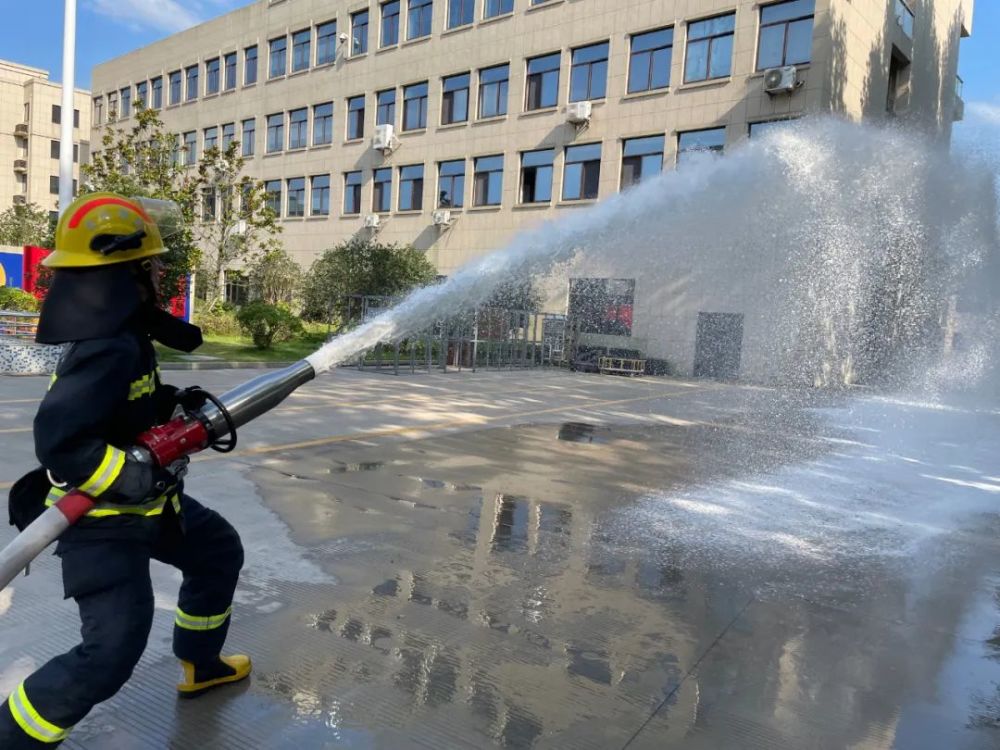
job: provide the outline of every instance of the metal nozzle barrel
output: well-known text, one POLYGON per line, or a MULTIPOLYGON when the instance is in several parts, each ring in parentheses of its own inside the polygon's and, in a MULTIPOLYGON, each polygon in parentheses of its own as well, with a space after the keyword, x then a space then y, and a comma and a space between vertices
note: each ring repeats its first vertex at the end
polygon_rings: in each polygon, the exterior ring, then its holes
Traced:
MULTIPOLYGON (((288 367, 267 373, 252 379, 223 394, 219 399, 227 410, 234 426, 238 428, 242 426, 275 407, 296 389, 316 376, 315 371, 308 361, 303 360, 288 367)), ((202 416, 209 423, 216 440, 225 436, 230 432, 225 417, 215 404, 206 403, 202 411, 202 416)))

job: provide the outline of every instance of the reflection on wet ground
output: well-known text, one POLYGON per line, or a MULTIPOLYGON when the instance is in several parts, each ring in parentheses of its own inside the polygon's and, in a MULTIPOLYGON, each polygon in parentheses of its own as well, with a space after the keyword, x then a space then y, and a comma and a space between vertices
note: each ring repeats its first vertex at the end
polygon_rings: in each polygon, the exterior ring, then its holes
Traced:
MULTIPOLYGON (((622 521, 623 510, 648 506, 650 494, 742 480, 795 463, 816 466, 846 443, 864 444, 864 431, 824 426, 824 416, 804 406, 838 406, 794 400, 762 411, 728 412, 709 424, 623 425, 562 424, 487 430, 376 448, 346 448, 307 457, 282 456, 279 469, 317 481, 310 494, 288 495, 276 471, 260 469, 252 477, 312 560, 341 582, 325 591, 312 588, 257 623, 262 633, 288 644, 289 656, 272 660, 262 685, 308 707, 299 717, 318 723, 309 736, 320 742, 330 727, 362 732, 378 747, 645 748, 986 748, 999 746, 1000 662, 993 628, 1000 620, 996 567, 1000 524, 995 513, 980 514, 972 523, 921 542, 918 552, 891 546, 885 538, 856 555, 812 556, 765 555, 763 564, 747 550, 706 551, 689 527, 645 529, 622 521)), ((869 491, 863 476, 848 478, 855 494, 869 491)), ((874 495, 864 503, 878 508, 891 500, 874 495)))

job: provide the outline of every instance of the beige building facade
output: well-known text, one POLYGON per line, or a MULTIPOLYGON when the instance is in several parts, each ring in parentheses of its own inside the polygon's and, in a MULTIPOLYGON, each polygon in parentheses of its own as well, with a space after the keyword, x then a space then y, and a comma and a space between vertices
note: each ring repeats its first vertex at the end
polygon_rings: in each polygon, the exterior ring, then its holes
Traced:
MULTIPOLYGON (((771 125, 812 113, 834 113, 854 121, 903 119, 946 141, 962 110, 958 64, 959 39, 972 33, 972 0, 390 0, 264 0, 98 66, 93 72, 93 143, 111 117, 127 124, 139 99, 161 110, 165 123, 183 142, 181 157, 193 165, 207 146, 239 139, 251 175, 265 181, 283 225, 285 246, 305 268, 321 251, 353 236, 377 233, 381 240, 414 245, 447 277, 468 261, 500 247, 519 230, 581 210, 677 164, 689 152, 730 150, 771 125)), ((634 281, 607 282, 598 294, 620 319, 602 331, 621 346, 668 359, 677 372, 694 372, 697 310, 681 311, 642 295, 634 281), (669 309, 670 336, 660 330, 669 309)))
MULTIPOLYGON (((62 86, 49 80, 48 71, 0 60, 0 188, 0 212, 16 204, 32 203, 51 213, 58 211, 58 189, 62 86)), ((91 129, 91 98, 89 92, 77 89, 74 96, 74 181, 79 180, 79 164, 87 159, 91 129)))

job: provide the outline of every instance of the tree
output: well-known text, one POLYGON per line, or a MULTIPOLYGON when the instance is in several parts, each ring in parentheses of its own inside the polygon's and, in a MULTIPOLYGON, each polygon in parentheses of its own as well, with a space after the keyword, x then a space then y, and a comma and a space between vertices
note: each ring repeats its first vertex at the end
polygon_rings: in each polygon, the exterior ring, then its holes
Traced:
POLYGON ((303 288, 304 315, 311 319, 325 319, 332 311, 344 316, 347 298, 352 295, 379 296, 391 297, 400 295, 415 287, 428 284, 436 279, 436 270, 422 252, 412 247, 380 243, 374 240, 353 238, 325 252, 312 264, 303 288))
POLYGON ((199 251, 193 230, 201 181, 200 174, 182 164, 178 135, 166 130, 157 110, 136 107, 131 128, 112 123, 106 128, 101 141, 101 147, 92 151, 90 163, 82 167, 83 175, 81 193, 106 191, 134 197, 146 197, 172 201, 180 208, 180 216, 174 220, 159 223, 159 228, 164 242, 170 251, 166 257, 167 273, 163 283, 165 289, 176 289, 180 278, 194 270, 199 260, 199 251))
POLYGON ((52 222, 48 213, 33 203, 23 205, 15 205, 0 214, 0 245, 52 247, 53 229, 52 222))
POLYGON ((199 280, 204 285, 206 306, 212 308, 222 301, 222 278, 225 270, 236 265, 246 265, 282 250, 278 236, 281 231, 274 210, 268 205, 264 184, 243 174, 246 159, 241 155, 239 142, 233 141, 224 149, 210 147, 203 155, 198 167, 198 183, 201 191, 202 211, 196 234, 201 250, 201 267, 203 274, 199 280))
POLYGON ((302 281, 302 272, 300 267, 283 248, 276 248, 258 256, 247 268, 250 285, 250 294, 252 299, 259 300, 272 305, 291 302, 302 281))

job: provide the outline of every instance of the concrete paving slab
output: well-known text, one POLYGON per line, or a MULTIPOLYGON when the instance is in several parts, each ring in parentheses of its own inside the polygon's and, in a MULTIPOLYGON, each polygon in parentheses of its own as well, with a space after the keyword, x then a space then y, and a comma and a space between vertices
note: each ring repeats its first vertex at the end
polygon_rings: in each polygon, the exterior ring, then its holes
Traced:
MULTIPOLYGON (((194 465, 188 490, 235 521, 249 553, 235 607, 231 646, 256 658, 253 682, 192 702, 178 702, 171 691, 178 671, 168 649, 177 573, 154 564, 157 615, 148 650, 129 686, 83 721, 66 745, 71 748, 691 748, 994 748, 1000 738, 1000 664, 995 491, 1000 419, 992 412, 931 410, 846 396, 664 380, 632 380, 554 373, 454 374, 399 378, 345 371, 311 384, 247 430, 237 455, 207 457, 194 465)), ((62 601, 55 561, 48 556, 0 597, 0 691, 76 640, 74 607, 62 601)), ((0 415, 29 420, 40 383, 0 381, 0 415)), ((30 433, 0 433, 8 480, 30 467, 30 433)), ((175 381, 223 390, 249 373, 215 371, 177 374, 175 381)))

